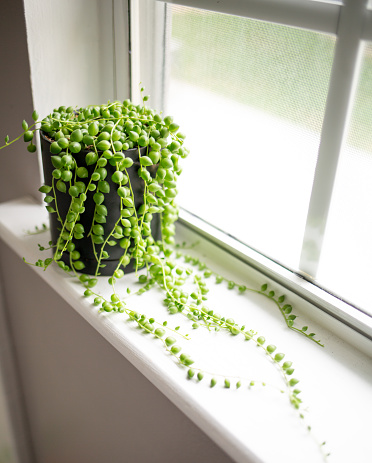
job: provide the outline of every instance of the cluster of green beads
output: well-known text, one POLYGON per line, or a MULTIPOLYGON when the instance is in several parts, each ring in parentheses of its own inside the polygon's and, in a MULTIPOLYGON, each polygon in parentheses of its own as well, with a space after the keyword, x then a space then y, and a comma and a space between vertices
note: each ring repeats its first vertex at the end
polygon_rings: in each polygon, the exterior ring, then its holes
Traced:
MULTIPOLYGON (((228 289, 231 290, 237 289, 240 295, 248 292, 254 292, 260 294, 273 301, 278 308, 284 319, 288 328, 306 337, 310 340, 322 347, 324 347, 320 340, 315 339, 316 334, 312 332, 308 332, 308 326, 303 326, 300 328, 294 326, 295 321, 298 317, 294 314, 292 305, 285 302, 287 296, 283 295, 277 296, 274 290, 270 290, 267 283, 261 285, 260 289, 250 288, 245 285, 236 283, 235 281, 230 280, 208 268, 206 264, 200 261, 200 259, 187 254, 183 254, 179 249, 177 252, 177 258, 183 258, 185 262, 197 268, 198 270, 203 272, 204 280, 214 276, 216 284, 226 283, 228 289)), ((199 284, 199 289, 203 284, 204 288, 204 293, 200 292, 198 298, 199 304, 203 294, 205 295, 207 291, 205 288, 205 282, 203 282, 199 284)), ((231 329, 232 334, 238 334, 235 327, 231 329)), ((202 281, 201 276, 198 280, 202 281)))
MULTIPOLYGON (((186 256, 187 263, 197 267, 196 271, 189 265, 180 265, 178 261, 182 254, 177 251, 176 259, 172 259, 172 250, 168 248, 164 250, 165 257, 153 256, 151 260, 153 265, 148 269, 148 276, 141 275, 142 282, 146 284, 146 290, 156 285, 166 292, 164 303, 170 314, 180 313, 189 319, 192 323, 192 328, 196 329, 203 326, 209 330, 218 331, 222 330, 227 331, 234 336, 242 335, 244 340, 254 342, 258 348, 262 349, 270 361, 276 365, 281 374, 288 391, 291 404, 298 410, 302 400, 297 396, 301 391, 295 388, 299 381, 290 377, 295 372, 291 361, 284 361, 285 354, 278 352, 275 345, 267 343, 265 337, 252 330, 247 329, 245 325, 241 325, 230 317, 225 317, 210 309, 206 305, 209 290, 204 279, 209 278, 213 272, 203 263, 198 259, 186 256), (192 277, 193 291, 186 291, 184 284, 192 277)), ((177 341, 172 337, 167 337, 165 344, 168 351, 175 356, 180 364, 188 367, 195 362, 184 354, 178 355, 182 349, 178 346, 170 347, 177 341)), ((164 336, 164 331, 155 330, 153 318, 149 320, 143 315, 131 313, 130 318, 136 321, 141 328, 148 332, 152 332, 157 338, 160 331, 164 336)), ((188 379, 196 377, 198 382, 204 378, 203 371, 192 366, 187 372, 188 379)), ((230 388, 230 379, 224 378, 224 387, 230 388)), ((214 387, 217 383, 217 379, 212 377, 210 386, 214 387)), ((243 381, 239 380, 236 385, 238 389, 243 381)), ((255 382, 249 381, 249 387, 253 386, 255 382)))
MULTIPOLYGON (((164 117, 144 105, 134 105, 129 99, 122 102, 117 101, 99 106, 90 106, 78 109, 62 106, 41 121, 40 129, 50 141, 51 161, 54 167, 52 185, 43 185, 39 190, 46 195, 44 199, 48 212, 57 214, 62 226, 54 259, 65 271, 71 269, 60 260, 65 251, 69 252, 73 269, 81 272, 85 267, 72 241, 90 236, 95 251, 96 245, 102 245, 100 251, 95 252, 97 263, 96 275, 99 275, 99 269, 105 266, 104 260, 109 258, 109 247, 119 244, 124 251, 113 278, 120 278, 131 259, 135 259, 136 268, 141 268, 149 261, 151 256, 159 253, 159 243, 155 242, 151 232, 151 222, 155 213, 161 214, 162 241, 167 244, 174 244, 175 223, 178 217, 178 208, 174 201, 177 194, 177 179, 182 171, 178 160, 187 156, 188 151, 183 145, 185 136, 170 116, 164 117), (107 236, 104 231, 108 210, 104 203, 106 194, 110 193, 110 185, 107 181, 107 163, 114 167, 114 171, 111 175, 111 181, 116 185, 121 207, 121 216, 107 236), (128 171, 134 161, 124 153, 133 148, 138 150, 140 167, 137 174, 145 182, 143 204, 136 211, 134 194, 128 171), (85 230, 79 219, 84 212, 88 192, 92 192, 95 205, 94 217, 90 229, 85 230), (59 215, 56 190, 69 195, 72 200, 65 221, 59 215), (85 166, 78 166, 74 156, 85 150, 85 166), (93 173, 88 173, 88 166, 93 169, 93 173), (145 147, 145 155, 140 149, 145 147)), ((36 130, 29 130, 23 122, 27 130, 24 134, 25 141, 32 142, 36 130)))

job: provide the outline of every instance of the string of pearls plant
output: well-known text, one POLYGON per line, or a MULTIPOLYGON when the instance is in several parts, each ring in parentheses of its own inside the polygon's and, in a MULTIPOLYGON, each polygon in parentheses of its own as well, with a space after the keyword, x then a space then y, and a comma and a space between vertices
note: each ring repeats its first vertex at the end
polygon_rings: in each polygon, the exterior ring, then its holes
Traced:
MULTIPOLYGON (((55 236, 47 247, 39 245, 40 252, 53 248, 53 256, 38 260, 34 265, 45 270, 54 262, 64 271, 77 277, 84 289, 84 296, 103 312, 124 312, 135 325, 161 342, 168 354, 178 363, 186 368, 188 379, 200 382, 208 375, 210 388, 219 383, 228 389, 232 386, 231 380, 195 366, 194 360, 177 345, 175 336, 181 335, 178 327, 170 329, 167 321, 159 322, 128 307, 128 298, 119 297, 117 285, 127 271, 135 271, 141 288, 131 294, 139 295, 156 287, 164 292, 164 304, 170 315, 180 313, 189 320, 193 329, 203 327, 210 331, 224 331, 255 344, 279 372, 290 402, 303 419, 302 401, 299 396, 298 379, 293 377, 294 369, 292 362, 262 335, 229 317, 217 313, 206 306, 208 289, 206 280, 213 276, 216 284, 225 282, 229 290, 237 289, 241 295, 250 290, 272 300, 280 311, 288 327, 322 346, 313 333, 308 333, 308 327, 296 327, 291 305, 286 303, 284 294, 278 297, 264 284, 259 288, 251 288, 227 279, 211 270, 197 258, 184 252, 184 246, 174 245, 175 223, 178 217, 178 208, 174 200, 177 195, 177 178, 181 173, 180 160, 187 157, 189 151, 184 146, 185 136, 170 116, 165 117, 146 106, 147 97, 141 88, 142 105, 134 105, 130 100, 109 102, 105 105, 77 108, 61 106, 41 121, 35 111, 32 116, 34 123, 30 126, 23 120, 21 135, 10 142, 7 136, 3 148, 23 137, 29 152, 36 152, 35 133, 40 131, 49 148, 47 161, 51 166, 50 182, 43 185, 39 191, 45 194, 46 208, 57 224, 55 236), (108 283, 111 287, 111 295, 107 299, 94 289, 101 274, 109 275, 108 283), (95 266, 87 272, 81 243, 90 245, 95 266), (110 195, 118 205, 113 222, 110 195), (186 290, 184 285, 193 286, 193 290, 186 290), (140 191, 135 185, 140 178, 140 191), (111 254, 116 254, 113 266, 111 254)), ((237 389, 245 385, 250 388, 261 381, 237 377, 233 384, 237 389)), ((44 225, 31 233, 40 233, 46 230, 44 225)))

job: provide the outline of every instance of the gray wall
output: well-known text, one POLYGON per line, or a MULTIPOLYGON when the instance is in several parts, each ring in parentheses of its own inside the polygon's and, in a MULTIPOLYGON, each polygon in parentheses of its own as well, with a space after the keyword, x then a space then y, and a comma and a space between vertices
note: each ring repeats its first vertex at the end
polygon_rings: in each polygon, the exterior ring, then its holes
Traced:
MULTIPOLYGON (((21 124, 23 119, 31 116, 33 109, 31 90, 30 73, 23 2, 19 0, 2 2, 0 18, 0 61, 1 65, 0 82, 0 147, 3 143, 6 134, 12 139, 22 132, 21 124)), ((23 412, 23 404, 15 361, 13 341, 9 333, 5 310, 3 287, 7 282, 2 279, 0 274, 0 427, 0 463, 11 463, 27 461, 30 451, 26 422, 26 418, 23 412), (19 445, 15 445, 15 436, 19 445)), ((7 201, 25 195, 33 195, 37 198, 37 189, 39 185, 39 170, 37 156, 29 154, 23 145, 18 143, 0 151, 0 202, 7 201)), ((4 263, 4 257, 0 252, 0 261, 4 263)))

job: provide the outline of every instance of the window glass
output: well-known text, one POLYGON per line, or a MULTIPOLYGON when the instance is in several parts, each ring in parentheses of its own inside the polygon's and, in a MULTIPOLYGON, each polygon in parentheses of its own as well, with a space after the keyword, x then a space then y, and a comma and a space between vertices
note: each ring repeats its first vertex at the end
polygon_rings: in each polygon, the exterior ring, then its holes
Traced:
POLYGON ((318 149, 335 43, 334 37, 314 32, 233 16, 168 4, 169 23, 167 51, 169 90, 166 101, 166 111, 173 115, 186 134, 190 154, 179 182, 178 204, 254 248, 292 268, 297 268, 300 254, 318 149))
POLYGON ((342 149, 337 174, 318 273, 318 279, 320 283, 372 314, 372 304, 369 290, 372 278, 372 143, 372 44, 368 43, 364 49, 363 60, 347 137, 342 149))

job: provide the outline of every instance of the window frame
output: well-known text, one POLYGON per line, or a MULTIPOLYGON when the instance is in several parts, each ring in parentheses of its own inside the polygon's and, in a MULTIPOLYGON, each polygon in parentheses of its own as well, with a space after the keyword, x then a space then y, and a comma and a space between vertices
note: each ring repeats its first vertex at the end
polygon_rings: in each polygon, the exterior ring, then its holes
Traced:
POLYGON ((341 148, 349 119, 362 55, 361 51, 364 40, 372 40, 372 12, 368 8, 367 0, 265 0, 231 0, 227 2, 216 2, 212 0, 170 0, 165 2, 158 0, 128 0, 131 49, 130 50, 131 99, 140 103, 138 83, 141 79, 150 95, 162 95, 153 103, 155 107, 162 108, 164 104, 166 80, 166 53, 159 55, 148 66, 144 59, 150 55, 148 37, 154 37, 155 47, 165 47, 166 37, 162 35, 167 18, 167 3, 208 10, 214 12, 237 15, 253 19, 336 35, 335 52, 317 162, 303 242, 299 271, 293 271, 266 257, 251 247, 231 237, 181 207, 180 222, 279 283, 372 341, 372 317, 361 309, 333 294, 316 281, 316 273, 323 242, 341 148), (314 255, 309 256, 305 249, 314 249, 314 244, 316 251, 316 265, 314 265, 314 255), (162 76, 154 80, 153 75, 162 76))

